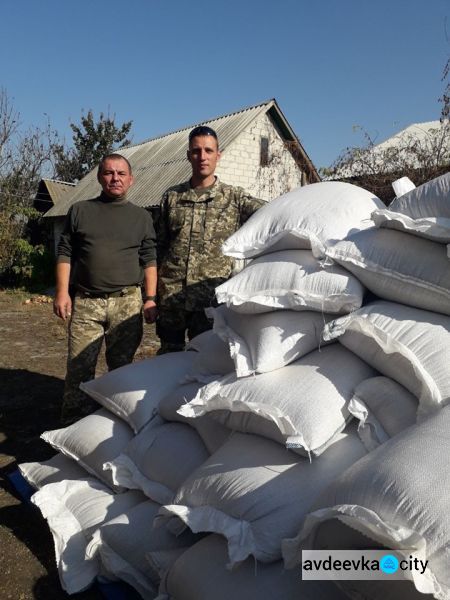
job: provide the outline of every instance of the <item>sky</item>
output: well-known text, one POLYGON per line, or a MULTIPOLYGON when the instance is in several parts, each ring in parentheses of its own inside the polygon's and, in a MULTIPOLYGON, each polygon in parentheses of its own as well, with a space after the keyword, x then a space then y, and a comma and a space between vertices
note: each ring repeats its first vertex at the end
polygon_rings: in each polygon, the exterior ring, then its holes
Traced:
POLYGON ((108 0, 1 0, 2 16, 0 23, 0 84, 13 102, 23 127, 44 125, 48 115, 53 128, 71 142, 70 122, 80 123, 82 111, 115 115, 116 125, 132 119, 133 144, 274 98, 317 168, 330 166, 345 148, 363 144, 363 129, 377 144, 411 124, 439 119, 441 106, 438 100, 444 90, 443 71, 450 54, 450 0, 214 0, 108 0))

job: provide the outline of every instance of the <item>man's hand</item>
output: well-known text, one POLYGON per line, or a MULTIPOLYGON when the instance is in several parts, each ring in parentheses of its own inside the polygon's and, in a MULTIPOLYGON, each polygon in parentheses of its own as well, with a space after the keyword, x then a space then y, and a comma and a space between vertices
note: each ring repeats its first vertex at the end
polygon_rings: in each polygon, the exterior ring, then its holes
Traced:
POLYGON ((157 315, 157 306, 155 302, 151 300, 148 300, 143 304, 145 322, 149 324, 153 323, 156 321, 157 315))
POLYGON ((56 294, 53 305, 54 314, 64 320, 71 316, 72 308, 72 301, 70 295, 66 293, 61 292, 56 294))

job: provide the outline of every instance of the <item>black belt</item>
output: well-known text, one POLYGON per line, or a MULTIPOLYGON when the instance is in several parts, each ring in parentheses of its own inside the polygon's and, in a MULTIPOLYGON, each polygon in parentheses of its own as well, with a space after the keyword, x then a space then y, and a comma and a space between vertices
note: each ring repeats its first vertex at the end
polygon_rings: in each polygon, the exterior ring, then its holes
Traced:
POLYGON ((77 290, 76 294, 82 297, 98 299, 98 298, 103 299, 122 297, 135 293, 137 288, 141 287, 136 285, 135 286, 127 287, 121 289, 121 290, 110 292, 89 292, 77 290))

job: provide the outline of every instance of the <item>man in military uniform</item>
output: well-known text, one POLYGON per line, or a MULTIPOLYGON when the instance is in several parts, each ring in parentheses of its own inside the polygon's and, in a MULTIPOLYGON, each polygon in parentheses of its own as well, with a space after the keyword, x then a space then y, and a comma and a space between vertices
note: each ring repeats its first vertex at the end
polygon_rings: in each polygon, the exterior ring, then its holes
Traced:
POLYGON ((74 204, 69 211, 59 244, 56 271, 56 291, 54 303, 54 313, 64 320, 70 317, 68 358, 61 421, 66 425, 99 408, 98 404, 86 396, 79 388, 80 383, 94 378, 97 360, 104 338, 106 347, 106 361, 110 371, 132 361, 143 335, 142 312, 147 322, 154 322, 156 315, 156 239, 151 216, 147 211, 127 201, 126 194, 134 180, 129 162, 119 154, 110 154, 102 159, 96 175, 103 191, 99 197, 74 204), (73 288, 74 299, 69 292, 69 282, 73 288), (142 283, 144 287, 144 299, 141 290, 142 283))
POLYGON ((220 182, 214 173, 220 157, 217 135, 210 127, 198 126, 190 132, 187 156, 192 168, 191 180, 168 189, 163 196, 157 230, 158 254, 158 310, 157 333, 161 341, 160 354, 184 349, 186 331, 189 339, 210 328, 211 324, 203 310, 214 303, 216 287, 231 276, 234 260, 221 254, 221 244, 240 227, 264 202, 248 195, 243 189, 220 182))

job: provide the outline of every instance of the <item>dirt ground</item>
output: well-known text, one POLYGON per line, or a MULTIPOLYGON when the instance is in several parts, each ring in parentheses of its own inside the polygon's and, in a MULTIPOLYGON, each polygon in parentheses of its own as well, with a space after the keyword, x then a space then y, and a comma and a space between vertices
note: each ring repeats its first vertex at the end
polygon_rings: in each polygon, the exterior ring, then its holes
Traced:
MULTIPOLYGON (((70 598, 60 587, 55 564, 53 542, 47 525, 36 508, 23 502, 12 487, 6 475, 16 469, 18 463, 45 460, 55 453, 39 436, 44 431, 59 427, 59 416, 65 371, 67 338, 65 324, 53 315, 50 297, 29 295, 0 291, 0 566, 0 600, 26 600, 30 599, 55 600, 70 598)), ((146 325, 144 339, 136 356, 136 360, 153 356, 158 347, 153 326, 146 325)), ((97 591, 91 590, 71 597, 82 600, 96 600, 104 597, 97 591)), ((97 373, 105 372, 106 368, 102 359, 97 373)))

